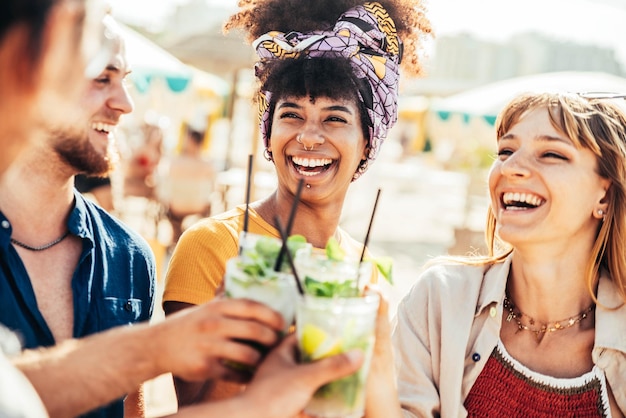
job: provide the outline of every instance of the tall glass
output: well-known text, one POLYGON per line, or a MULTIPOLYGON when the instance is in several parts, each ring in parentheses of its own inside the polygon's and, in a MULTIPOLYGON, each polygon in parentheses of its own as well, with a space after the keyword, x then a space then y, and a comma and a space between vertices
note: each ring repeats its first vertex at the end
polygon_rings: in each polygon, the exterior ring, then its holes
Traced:
MULTIPOLYGON (((298 295, 297 284, 291 271, 286 271, 284 264, 278 271, 274 269, 277 257, 282 246, 282 241, 275 238, 246 232, 242 232, 239 239, 240 251, 236 257, 229 259, 226 263, 224 282, 225 295, 229 298, 240 298, 253 300, 266 305, 281 314, 284 320, 283 334, 288 333, 294 322, 298 295)), ((253 368, 246 365, 229 361, 225 363, 234 369, 252 372, 253 368)), ((252 341, 245 342, 265 354, 266 348, 252 341)), ((305 249, 311 247, 304 245, 305 249)))
POLYGON ((298 292, 295 279, 292 273, 278 272, 268 269, 261 276, 255 271, 248 270, 249 264, 247 259, 241 255, 227 261, 225 276, 225 295, 230 298, 241 298, 250 299, 265 304, 282 315, 285 323, 284 333, 286 333, 294 322, 298 292))
MULTIPOLYGON (((239 239, 240 251, 239 255, 227 261, 225 272, 225 293, 228 298, 246 298, 262 303, 281 313, 285 322, 284 332, 287 332, 294 322, 298 293, 297 284, 291 269, 286 261, 287 257, 283 257, 284 261, 279 267, 279 271, 275 271, 275 264, 282 246, 282 241, 276 238, 246 232, 242 232, 239 239)), ((310 244, 302 243, 297 245, 303 253, 310 252, 310 244)))
POLYGON ((325 385, 318 389, 305 409, 308 415, 321 418, 360 418, 364 415, 365 389, 375 338, 375 327, 379 298, 378 294, 369 292, 362 296, 350 297, 328 297, 306 294, 298 306, 296 317, 296 332, 302 362, 309 362, 358 348, 364 352, 365 358, 363 366, 353 374, 325 385))

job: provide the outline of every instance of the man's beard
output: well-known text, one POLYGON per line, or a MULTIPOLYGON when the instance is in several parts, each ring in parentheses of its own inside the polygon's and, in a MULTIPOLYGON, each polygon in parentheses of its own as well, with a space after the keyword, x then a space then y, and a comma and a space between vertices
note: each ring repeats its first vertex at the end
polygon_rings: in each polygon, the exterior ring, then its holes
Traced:
POLYGON ((82 173, 91 176, 96 176, 105 177, 113 168, 113 163, 111 145, 107 146, 107 151, 103 154, 99 153, 89 141, 88 132, 86 128, 72 128, 61 131, 51 132, 53 147, 58 156, 70 166, 75 169, 77 173, 82 173))

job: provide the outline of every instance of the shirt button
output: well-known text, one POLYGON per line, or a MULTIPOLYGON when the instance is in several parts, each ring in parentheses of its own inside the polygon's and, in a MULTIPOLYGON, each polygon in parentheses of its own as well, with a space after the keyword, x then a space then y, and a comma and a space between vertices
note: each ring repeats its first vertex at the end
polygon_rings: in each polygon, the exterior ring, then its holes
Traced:
POLYGON ((126 311, 131 312, 133 309, 132 303, 130 300, 125 303, 124 308, 126 311))
POLYGON ((491 307, 489 313, 489 314, 491 317, 495 317, 497 313, 497 311, 496 307, 491 307))
POLYGON ((10 223, 6 220, 3 220, 1 224, 1 225, 4 229, 8 229, 10 227, 10 223))
POLYGON ((481 357, 479 353, 475 353, 472 355, 472 359, 475 363, 476 362, 480 361, 481 357))

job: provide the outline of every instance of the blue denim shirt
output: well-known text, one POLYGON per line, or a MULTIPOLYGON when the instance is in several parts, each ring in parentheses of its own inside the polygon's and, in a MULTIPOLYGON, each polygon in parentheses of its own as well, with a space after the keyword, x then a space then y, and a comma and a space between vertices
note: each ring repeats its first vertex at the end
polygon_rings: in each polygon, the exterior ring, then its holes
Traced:
MULTIPOLYGON (((153 312, 155 291, 155 259, 150 247, 143 238, 99 207, 75 191, 75 206, 70 215, 68 222, 69 231, 82 239, 83 247, 72 281, 74 308, 74 324, 73 337, 79 338, 115 327, 148 320, 153 312)), ((37 305, 36 297, 26 270, 18 254, 10 241, 12 226, 0 211, 0 322, 20 335, 25 348, 55 345, 54 338, 37 305)), ((118 400, 87 415, 91 417, 123 417, 123 400, 118 400)))

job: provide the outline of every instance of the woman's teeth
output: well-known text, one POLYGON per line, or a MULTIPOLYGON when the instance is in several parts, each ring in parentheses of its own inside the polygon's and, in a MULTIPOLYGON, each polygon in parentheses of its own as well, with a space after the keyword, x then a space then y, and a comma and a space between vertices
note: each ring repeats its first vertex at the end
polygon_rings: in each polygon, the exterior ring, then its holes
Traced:
POLYGON ((292 161, 298 173, 304 176, 314 176, 327 169, 333 161, 332 159, 324 158, 314 158, 292 157, 292 161))
POLYGON ((504 194, 502 200, 506 207, 537 207, 543 203, 543 199, 535 195, 527 193, 518 193, 508 192, 504 194))
POLYGON ((297 157, 293 157, 292 159, 295 164, 300 166, 312 168, 316 167, 325 166, 331 164, 332 160, 327 158, 321 159, 316 159, 297 157))

